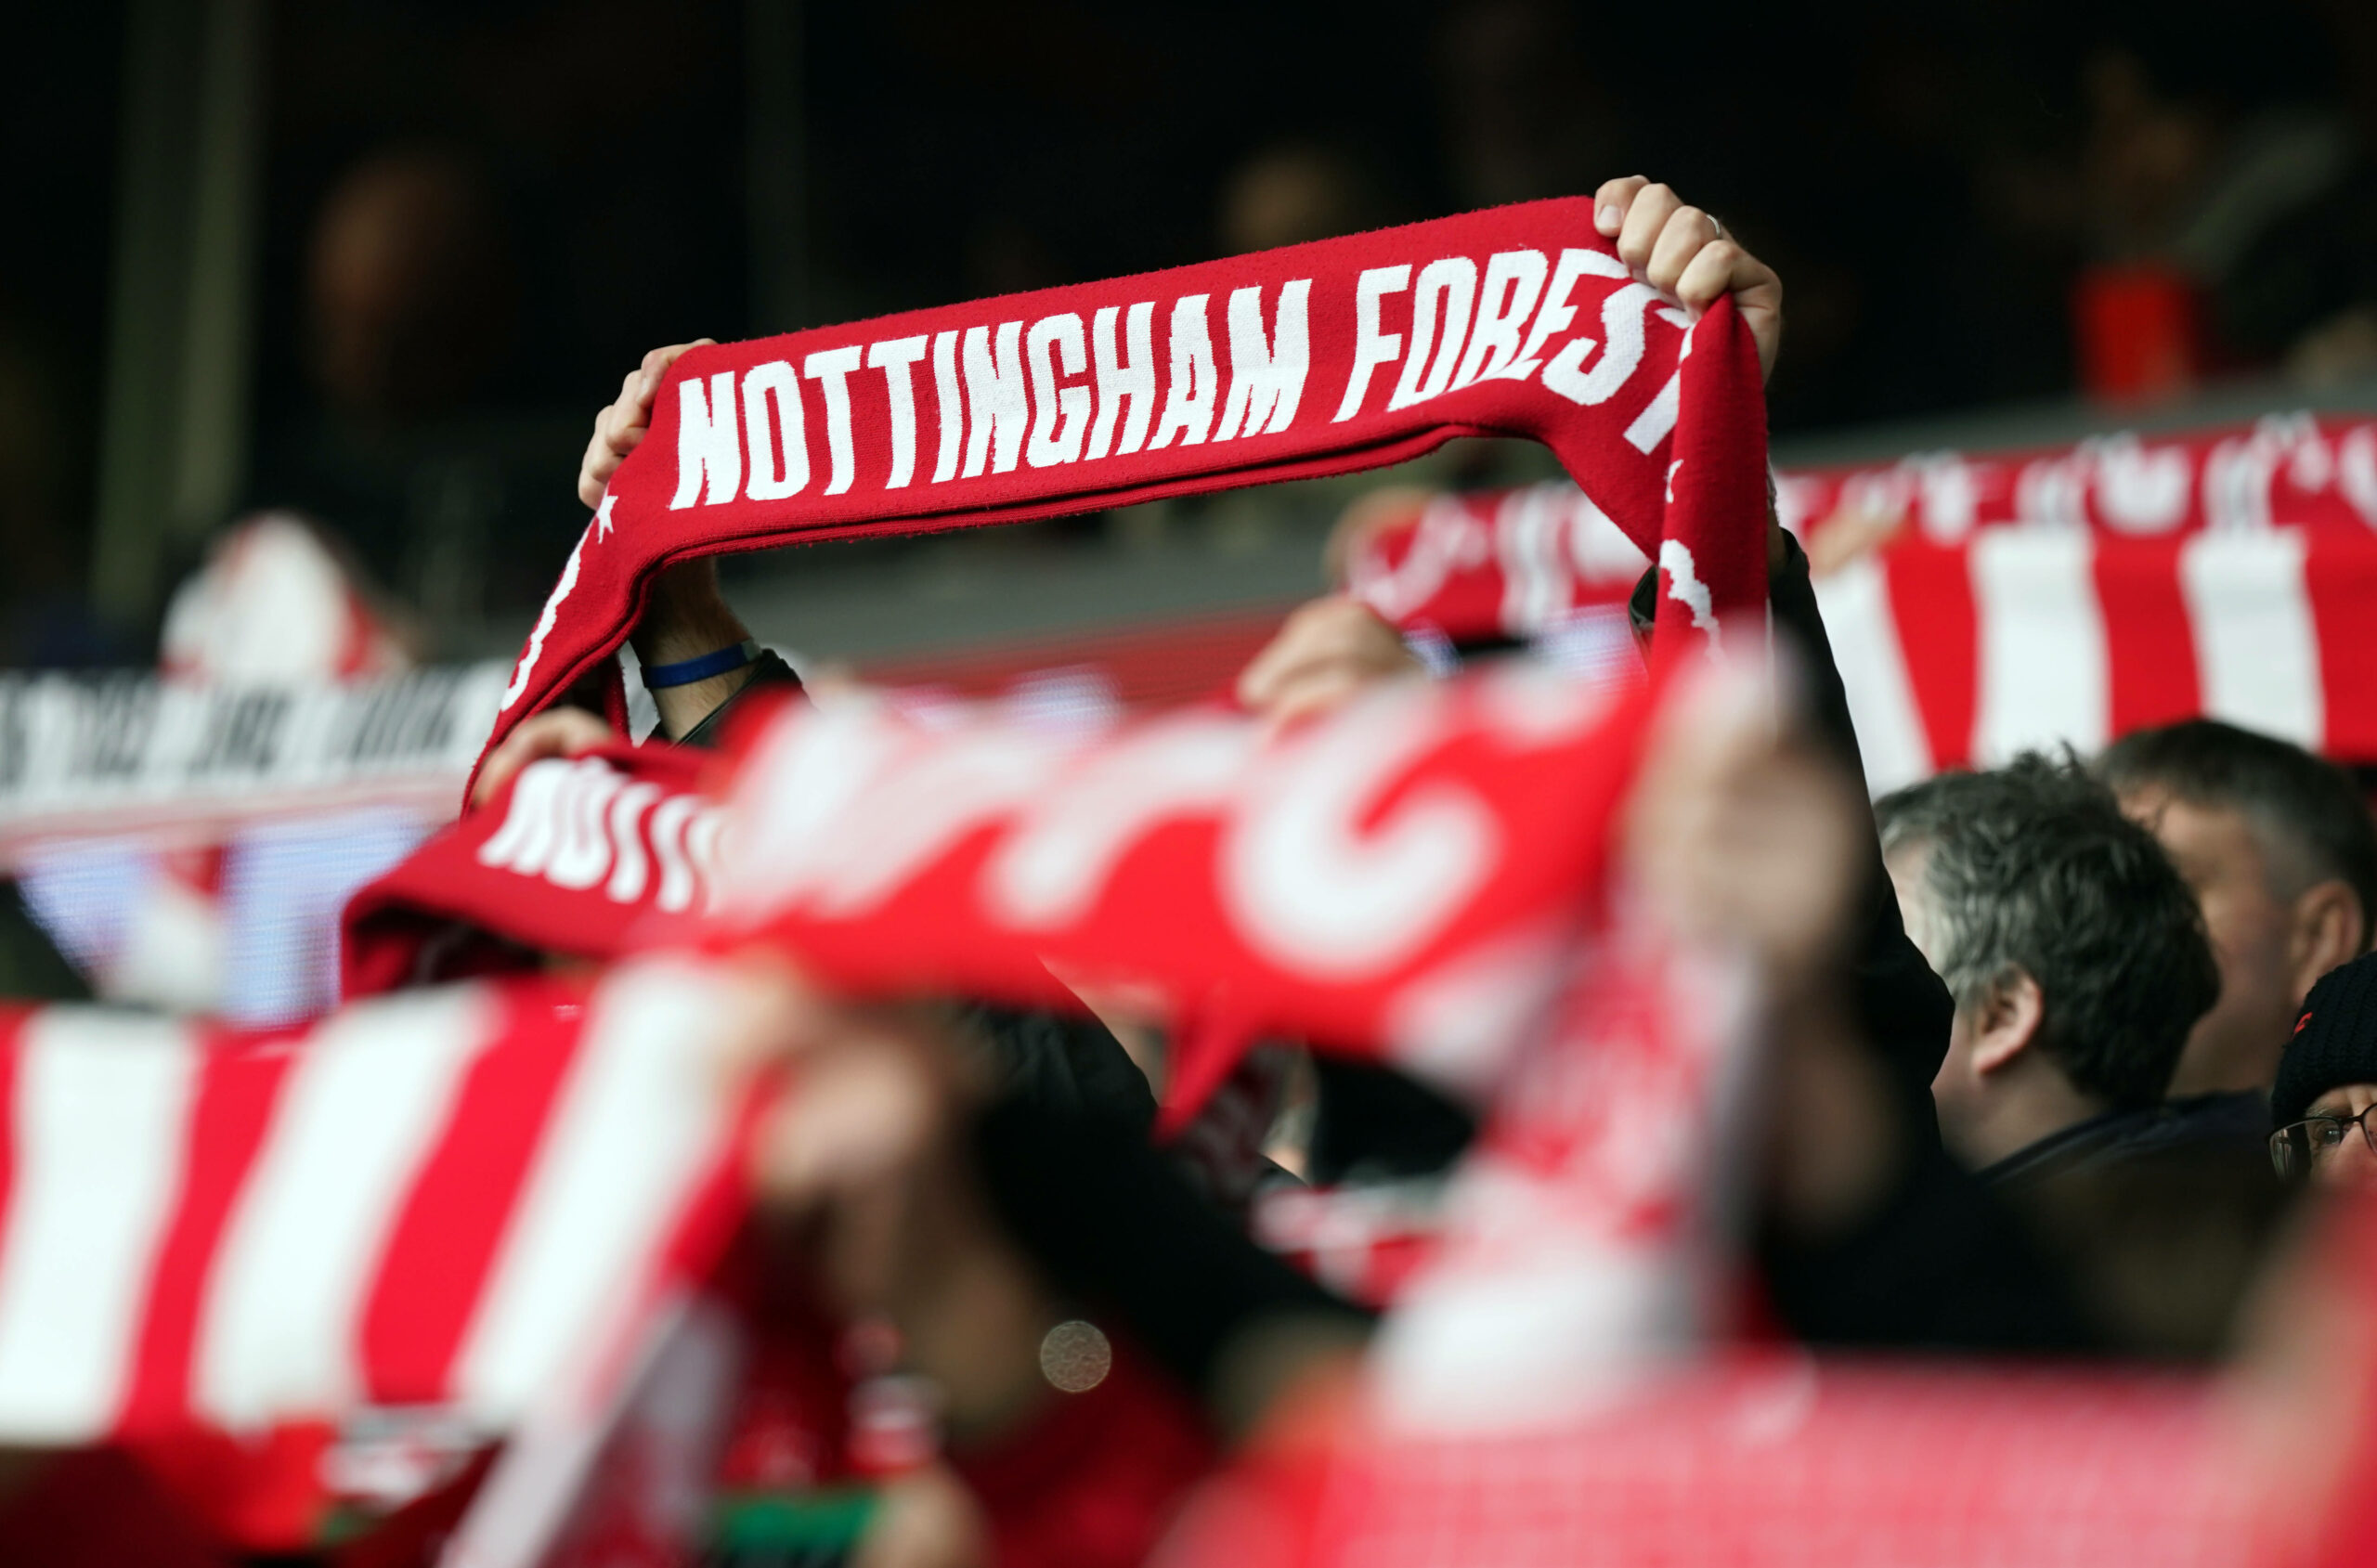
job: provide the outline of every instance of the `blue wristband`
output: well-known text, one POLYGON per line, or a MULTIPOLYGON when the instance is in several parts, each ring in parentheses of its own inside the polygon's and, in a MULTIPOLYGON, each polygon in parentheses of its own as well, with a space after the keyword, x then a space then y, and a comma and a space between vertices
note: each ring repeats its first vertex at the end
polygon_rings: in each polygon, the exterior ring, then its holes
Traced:
POLYGON ((754 662, 760 652, 760 644, 751 639, 741 643, 694 658, 668 664, 643 666, 641 672, 642 684, 648 691, 682 686, 743 667, 754 662))

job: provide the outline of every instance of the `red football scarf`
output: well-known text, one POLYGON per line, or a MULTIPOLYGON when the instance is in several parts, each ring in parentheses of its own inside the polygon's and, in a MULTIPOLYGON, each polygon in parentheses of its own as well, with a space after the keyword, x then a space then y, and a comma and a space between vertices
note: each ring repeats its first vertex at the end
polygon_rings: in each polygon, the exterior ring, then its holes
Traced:
POLYGON ((1696 322, 1629 275, 1595 229, 1589 199, 1528 203, 1152 274, 688 351, 659 387, 650 434, 617 473, 524 647, 489 743, 604 661, 627 636, 660 568, 703 555, 877 532, 917 532, 1007 522, 1394 463, 1461 435, 1515 435, 1546 442, 1630 538, 1669 570, 1661 634, 1691 641, 1722 612, 1760 602, 1766 477, 1761 386, 1750 337, 1728 300, 1696 322))
POLYGON ((606 962, 626 952, 630 931, 647 916, 678 914, 706 907, 720 824, 719 811, 696 785, 713 754, 660 745, 640 747, 620 744, 573 759, 551 758, 527 766, 487 809, 469 813, 351 898, 342 918, 342 996, 348 1000, 434 981, 537 966, 547 953, 606 962))
POLYGON ((1244 717, 1197 708, 1126 724, 1094 741, 1069 740, 985 716, 928 729, 886 705, 789 709, 755 741, 732 798, 712 931, 716 940, 781 940, 825 982, 857 992, 959 992, 1033 1005, 1075 1005, 1067 984, 1115 985, 1162 1002, 1176 1030, 1172 1113, 1183 1114, 1229 1071, 1245 1042, 1265 1031, 1397 1060, 1474 1089, 1558 980, 1556 957, 1592 911, 1613 814, 1630 779, 1650 697, 1514 667, 1383 693, 1282 737, 1244 717))

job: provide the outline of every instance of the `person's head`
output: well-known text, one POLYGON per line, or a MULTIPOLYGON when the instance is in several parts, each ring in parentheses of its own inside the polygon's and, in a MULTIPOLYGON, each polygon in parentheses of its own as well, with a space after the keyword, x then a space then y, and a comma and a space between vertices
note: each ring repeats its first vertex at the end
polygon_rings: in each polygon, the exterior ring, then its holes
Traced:
POLYGON ((2123 815, 2111 794, 2074 762, 2028 753, 2000 771, 1942 774, 1883 798, 1876 807, 1884 851, 1913 939, 1948 987, 1957 1005, 1948 1052, 1933 1088, 1944 1138, 1968 1163, 1986 1164, 2103 1109, 2149 1106, 2163 1097, 2190 1026, 2214 1002, 2219 982, 2194 900, 2150 833, 2123 815))
POLYGON ((2351 778, 2340 769, 2289 743, 2213 720, 2200 719, 2134 732, 2107 748, 2095 766, 2130 815, 2150 827, 2197 895, 2222 976, 2221 999, 2196 1027, 2173 1082, 2175 1095, 2265 1088, 2271 1082, 2289 1030, 2314 979, 2368 949, 2377 903, 2377 827, 2351 778))
POLYGON ((2377 1186, 2377 1135, 2361 1118, 2377 1105, 2377 954, 2361 956, 2332 970, 2313 986, 2283 1051, 2272 1094, 2272 1153, 2281 1174, 2338 1186, 2377 1186))
POLYGON ((429 149, 399 148, 370 155, 345 171, 324 197, 307 240, 305 279, 309 369, 327 400, 346 413, 376 421, 409 421, 447 410, 463 399, 500 357, 511 318, 513 293, 511 253, 495 196, 485 178, 468 161, 429 149))

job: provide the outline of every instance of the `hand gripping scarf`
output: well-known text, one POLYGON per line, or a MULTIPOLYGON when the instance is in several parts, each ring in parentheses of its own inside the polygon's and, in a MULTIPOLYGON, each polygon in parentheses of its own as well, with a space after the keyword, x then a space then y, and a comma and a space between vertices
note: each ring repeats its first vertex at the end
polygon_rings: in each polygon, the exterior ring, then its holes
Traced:
MULTIPOLYGON (((660 569, 704 555, 804 541, 997 524, 1394 463, 1462 435, 1522 436, 1545 442, 1607 514, 1668 573, 1658 636, 1675 648, 1712 637, 1720 614, 1760 603, 1766 482, 1762 396, 1752 341, 1729 300, 1696 321, 1629 274, 1595 229, 1589 199, 1527 203, 1155 273, 688 351, 659 387, 649 435, 617 473, 522 651, 488 745, 604 662, 629 633, 660 569)), ((621 693, 616 662, 602 675, 616 719, 621 693)))

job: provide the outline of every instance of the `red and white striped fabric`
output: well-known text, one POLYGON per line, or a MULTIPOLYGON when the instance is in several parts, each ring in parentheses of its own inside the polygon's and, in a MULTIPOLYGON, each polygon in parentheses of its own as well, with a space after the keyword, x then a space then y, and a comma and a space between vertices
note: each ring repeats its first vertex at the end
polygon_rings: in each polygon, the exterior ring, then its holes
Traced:
POLYGON ((0 1035, 0 1444, 55 1446, 204 1428, 248 1433, 292 1422, 334 1421, 370 1406, 440 1406, 491 1434, 605 1344, 698 1244, 693 1227, 732 1199, 718 1160, 733 1128, 702 1050, 717 991, 700 970, 674 961, 621 970, 590 995, 539 980, 424 991, 342 1011, 306 1031, 240 1032, 72 1006, 19 1012, 0 1035))
POLYGON ((2134 729, 2201 714, 2227 719, 2346 760, 2377 760, 2377 535, 2294 528, 2192 534, 2148 541, 2062 528, 1992 528, 1951 548, 1907 538, 1816 581, 1817 590, 1855 721, 1871 787, 1879 793, 1951 765, 1994 765, 2026 746, 2068 743, 2086 753, 2134 729))
MULTIPOLYGON (((2377 423, 2325 428, 2298 417, 2159 447, 2119 436, 2027 460, 1973 463, 1937 455, 1880 470, 1780 479, 1778 508, 1807 533, 1818 560, 1847 558, 1815 582, 1875 791, 1884 791, 1949 766, 1995 764, 2026 746, 2068 743, 2088 752, 2132 729, 2200 714, 2228 719, 2348 760, 2377 761, 2377 423), (1948 488, 1921 479, 1951 460, 1978 472, 2012 475, 1998 500, 2033 497, 2040 512, 1950 506, 1948 488), (2151 473, 2159 512, 2148 512, 2137 466, 2151 473), (2036 476, 2051 469, 2071 480, 2059 492, 2036 476), (1886 541, 1856 551, 1848 538, 1886 541)), ((1348 555, 1347 589, 1402 627, 1431 626, 1454 638, 1541 635, 1579 612, 1620 603, 1647 563, 1581 493, 1562 484, 1497 494, 1438 498, 1412 516, 1370 532, 1348 555)))
POLYGON ((1978 528, 2016 523, 2090 529, 2122 537, 2152 538, 2202 530, 2224 532, 2289 525, 2377 529, 2377 421, 2293 412, 2269 414, 2251 424, 2163 437, 2124 432, 2051 447, 1983 454, 1935 451, 1912 454, 1892 463, 1791 472, 1776 478, 1777 511, 1786 526, 1812 540, 1830 527, 1876 518, 1901 525, 1936 544, 1955 544, 1978 528))

